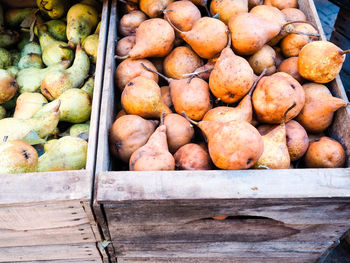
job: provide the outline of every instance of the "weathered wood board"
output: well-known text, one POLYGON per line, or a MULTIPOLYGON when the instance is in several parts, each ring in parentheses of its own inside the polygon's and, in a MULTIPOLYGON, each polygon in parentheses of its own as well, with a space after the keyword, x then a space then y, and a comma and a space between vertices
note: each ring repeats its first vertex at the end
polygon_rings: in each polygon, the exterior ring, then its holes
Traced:
MULTIPOLYGON (((140 172, 117 171, 109 154, 108 141, 108 130, 115 118, 118 102, 114 88, 114 73, 116 66, 114 50, 118 21, 116 0, 112 3, 103 92, 102 96, 98 150, 97 155, 94 203, 94 210, 105 239, 112 242, 107 248, 111 261, 140 263, 144 262, 161 263, 169 262, 184 263, 211 262, 260 263, 264 262, 307 263, 322 260, 347 232, 350 228, 350 169, 296 169, 292 170, 202 171, 140 172), (227 216, 226 220, 212 220, 217 216, 227 216)), ((350 121, 349 107, 338 111, 335 116, 333 125, 329 130, 329 134, 343 144, 347 153, 347 167, 349 167, 350 147, 349 129, 350 121)), ((318 28, 323 38, 325 37, 312 0, 299 0, 299 7, 318 28)), ((333 95, 348 101, 339 76, 328 85, 333 95)))

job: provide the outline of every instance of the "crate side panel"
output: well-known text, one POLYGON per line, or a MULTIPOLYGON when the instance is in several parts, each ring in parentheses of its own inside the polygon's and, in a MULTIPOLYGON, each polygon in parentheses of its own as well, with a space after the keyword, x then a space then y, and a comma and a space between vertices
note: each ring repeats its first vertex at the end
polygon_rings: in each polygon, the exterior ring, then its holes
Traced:
POLYGON ((45 261, 66 260, 81 260, 84 262, 85 259, 93 259, 100 260, 96 262, 101 262, 100 257, 99 253, 96 247, 95 243, 86 243, 88 244, 64 245, 53 245, 41 246, 19 247, 10 247, 0 248, 0 262, 19 262, 38 261, 47 260, 45 261))

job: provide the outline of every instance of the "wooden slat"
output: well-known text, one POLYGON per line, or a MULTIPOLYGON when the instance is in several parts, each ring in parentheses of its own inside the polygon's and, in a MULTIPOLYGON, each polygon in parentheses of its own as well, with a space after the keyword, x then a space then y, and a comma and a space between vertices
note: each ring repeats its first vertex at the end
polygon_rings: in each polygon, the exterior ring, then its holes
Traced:
POLYGON ((55 260, 78 260, 93 259, 100 260, 96 262, 102 262, 100 256, 96 247, 95 243, 89 243, 81 245, 60 245, 42 246, 20 247, 16 247, 0 248, 0 262, 20 262, 37 261, 44 260, 48 261, 55 260))
POLYGON ((289 170, 262 170, 258 171, 254 170, 238 171, 182 171, 160 172, 106 172, 99 175, 97 198, 97 202, 140 200, 192 199, 211 199, 234 198, 290 198, 323 197, 350 197, 350 169, 301 169, 289 170))
POLYGON ((0 247, 21 246, 45 245, 56 244, 62 244, 83 243, 96 242, 96 239, 92 232, 88 217, 79 201, 66 202, 46 204, 39 204, 14 207, 0 207, 0 247))
POLYGON ((55 260, 45 261, 47 260, 41 261, 43 260, 37 261, 23 261, 20 263, 101 263, 101 260, 99 259, 84 259, 70 260, 64 259, 66 260, 55 260))
POLYGON ((84 200, 90 199, 91 193, 90 191, 91 187, 91 182, 89 177, 89 173, 84 170, 77 171, 55 172, 40 173, 16 174, 4 174, 0 175, 0 205, 5 205, 18 203, 58 201, 67 200, 73 200, 77 199, 84 200))

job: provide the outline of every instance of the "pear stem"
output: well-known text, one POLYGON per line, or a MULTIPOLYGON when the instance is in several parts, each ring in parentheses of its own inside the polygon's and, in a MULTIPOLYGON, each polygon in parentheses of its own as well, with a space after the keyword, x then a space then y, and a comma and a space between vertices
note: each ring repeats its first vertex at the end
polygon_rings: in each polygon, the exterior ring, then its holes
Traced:
POLYGON ((74 50, 74 44, 71 43, 73 42, 68 42, 68 44, 66 45, 59 45, 59 47, 63 49, 67 49, 74 50))
POLYGON ((8 136, 4 136, 3 141, 3 142, 7 142, 8 138, 8 136))
POLYGON ((320 37, 320 34, 309 33, 295 30, 288 30, 288 33, 303 35, 316 37, 320 37))
POLYGON ((288 22, 282 26, 282 29, 284 29, 287 25, 297 23, 303 23, 311 25, 317 32, 319 32, 317 27, 312 23, 308 21, 299 20, 288 22))
POLYGON ((293 105, 288 108, 284 114, 282 124, 280 125, 284 126, 285 124, 286 117, 289 111, 293 109, 296 105, 296 102, 294 101, 293 105))
POLYGON ((167 112, 162 112, 161 114, 160 121, 160 125, 164 125, 164 120, 166 113, 167 112))
POLYGON ((226 48, 230 48, 232 43, 232 40, 231 35, 229 30, 227 30, 228 36, 228 40, 226 48))
POLYGON ((128 54, 124 56, 115 55, 115 58, 121 60, 123 60, 129 58, 129 54, 128 54))
POLYGON ((167 13, 172 11, 174 10, 169 9, 165 9, 163 12, 164 15, 169 24, 173 27, 175 31, 177 31, 181 36, 184 32, 177 28, 171 21, 167 13))
POLYGON ((186 78, 187 77, 196 76, 202 73, 203 73, 213 70, 213 68, 208 68, 200 71, 189 73, 184 74, 181 76, 186 78))
POLYGON ((197 126, 198 126, 199 122, 197 122, 189 118, 185 112, 186 111, 182 111, 182 115, 191 123, 197 126))
POLYGON ((169 83, 170 83, 172 79, 171 79, 160 73, 151 69, 142 63, 140 64, 147 70, 158 75, 159 76, 163 78, 169 83))
POLYGON ((254 82, 248 94, 249 95, 251 96, 256 87, 258 83, 261 79, 263 77, 264 77, 267 71, 267 67, 265 67, 263 71, 254 82))
POLYGON ((211 14, 207 6, 208 2, 207 4, 207 0, 204 0, 206 1, 202 1, 204 2, 202 6, 204 7, 209 17, 211 17, 211 14))
POLYGON ((345 54, 350 53, 350 49, 343 51, 339 51, 339 53, 341 56, 345 54))

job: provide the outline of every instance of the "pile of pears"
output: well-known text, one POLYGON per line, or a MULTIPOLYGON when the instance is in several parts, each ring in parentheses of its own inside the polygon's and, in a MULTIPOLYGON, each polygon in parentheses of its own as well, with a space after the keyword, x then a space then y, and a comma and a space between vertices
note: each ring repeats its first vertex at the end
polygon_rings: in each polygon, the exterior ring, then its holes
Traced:
POLYGON ((94 74, 97 57, 99 37, 101 2, 92 0, 71 1, 67 0, 36 0, 36 7, 31 8, 13 9, 0 5, 0 174, 15 173, 41 172, 84 169, 86 164, 91 111, 94 86, 94 74))
POLYGON ((110 150, 119 169, 143 171, 169 170, 252 169, 327 168, 345 167, 346 151, 339 142, 326 136, 327 130, 332 124, 334 112, 349 105, 346 101, 333 96, 327 86, 338 74, 348 52, 327 41, 321 41, 317 27, 307 20, 306 15, 298 8, 298 0, 214 0, 210 2, 194 0, 129 0, 118 2, 122 15, 118 23, 118 40, 116 46, 116 59, 118 63, 115 74, 116 93, 120 97, 119 112, 109 131, 110 150))

